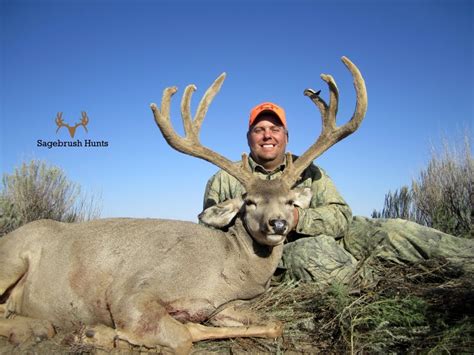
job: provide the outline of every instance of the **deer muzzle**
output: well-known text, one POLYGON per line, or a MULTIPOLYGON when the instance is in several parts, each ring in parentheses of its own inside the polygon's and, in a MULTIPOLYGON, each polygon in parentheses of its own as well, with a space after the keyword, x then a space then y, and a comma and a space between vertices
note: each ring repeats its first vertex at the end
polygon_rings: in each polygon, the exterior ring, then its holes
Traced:
POLYGON ((286 220, 282 219, 271 219, 269 222, 269 224, 274 234, 278 234, 281 235, 285 234, 288 224, 286 220))

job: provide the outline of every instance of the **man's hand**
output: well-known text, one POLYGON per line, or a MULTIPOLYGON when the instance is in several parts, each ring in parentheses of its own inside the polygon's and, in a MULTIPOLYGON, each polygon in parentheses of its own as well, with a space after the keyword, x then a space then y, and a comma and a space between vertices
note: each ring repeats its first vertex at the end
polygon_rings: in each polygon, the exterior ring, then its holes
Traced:
POLYGON ((294 221, 294 225, 293 230, 297 230, 296 229, 299 219, 299 213, 297 208, 295 206, 293 211, 294 221))

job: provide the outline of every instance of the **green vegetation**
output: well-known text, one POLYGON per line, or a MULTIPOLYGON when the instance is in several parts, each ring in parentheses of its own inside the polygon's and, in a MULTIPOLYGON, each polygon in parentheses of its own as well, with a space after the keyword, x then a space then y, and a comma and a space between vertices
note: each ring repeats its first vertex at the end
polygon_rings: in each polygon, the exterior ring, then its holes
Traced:
POLYGON ((372 218, 400 218, 414 221, 420 224, 428 226, 456 236, 474 238, 473 218, 474 214, 474 161, 471 151, 470 134, 465 134, 463 147, 458 148, 451 146, 445 141, 442 152, 433 151, 432 155, 427 167, 421 171, 417 179, 413 179, 411 187, 404 186, 394 192, 386 193, 384 206, 382 211, 373 211, 372 218))
POLYGON ((4 174, 2 181, 2 189, 0 193, 0 237, 28 222, 40 219, 51 219, 66 222, 72 222, 86 220, 99 217, 100 212, 93 198, 85 198, 81 191, 80 186, 68 180, 64 172, 58 167, 50 166, 44 162, 33 160, 29 163, 24 163, 10 175, 4 174))

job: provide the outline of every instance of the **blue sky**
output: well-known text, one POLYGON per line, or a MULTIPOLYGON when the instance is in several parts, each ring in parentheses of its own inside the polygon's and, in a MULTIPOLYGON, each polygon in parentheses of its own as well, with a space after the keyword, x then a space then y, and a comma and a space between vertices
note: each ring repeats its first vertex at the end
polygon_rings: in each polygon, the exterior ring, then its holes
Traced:
POLYGON ((373 209, 382 207, 385 193, 411 181, 428 162, 431 146, 442 138, 459 139, 464 129, 473 129, 473 14, 474 2, 457 0, 425 1, 289 1, 23 1, 1 0, 0 173, 8 173, 24 161, 43 159, 64 169, 71 180, 80 183, 84 191, 101 196, 103 217, 117 216, 154 217, 195 220, 202 207, 202 196, 207 179, 218 169, 207 162, 178 153, 167 145, 156 126, 149 105, 152 101, 160 104, 163 88, 175 85, 179 88, 172 105, 173 124, 182 133, 179 105, 184 87, 193 82, 198 88, 191 106, 195 109, 205 90, 220 73, 227 72, 227 79, 209 110, 202 128, 201 139, 203 144, 234 160, 248 150, 245 137, 250 108, 263 101, 273 101, 286 109, 290 134, 289 151, 300 155, 318 136, 321 127, 318 109, 302 94, 305 88, 322 89, 321 97, 328 98, 328 89, 318 76, 322 73, 333 74, 340 90, 339 125, 351 117, 355 105, 352 79, 340 59, 344 54, 357 64, 366 79, 370 107, 360 130, 326 152, 316 163, 328 172, 356 215, 369 215, 373 209), (66 129, 56 131, 55 116, 60 110, 67 123, 79 122, 81 111, 86 111, 90 119, 87 133, 79 126, 74 139, 108 142, 108 147, 84 148, 37 148, 37 141, 71 140, 66 129))

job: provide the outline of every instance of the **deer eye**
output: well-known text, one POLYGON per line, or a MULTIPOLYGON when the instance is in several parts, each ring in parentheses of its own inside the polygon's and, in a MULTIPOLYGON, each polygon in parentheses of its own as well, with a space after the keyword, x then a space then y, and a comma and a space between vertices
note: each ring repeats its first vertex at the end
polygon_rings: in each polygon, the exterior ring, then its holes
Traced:
POLYGON ((251 200, 246 200, 245 202, 246 206, 256 206, 256 205, 255 201, 251 200))
POLYGON ((288 200, 287 203, 287 205, 289 205, 293 206, 294 204, 294 200, 288 200))

